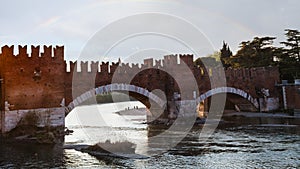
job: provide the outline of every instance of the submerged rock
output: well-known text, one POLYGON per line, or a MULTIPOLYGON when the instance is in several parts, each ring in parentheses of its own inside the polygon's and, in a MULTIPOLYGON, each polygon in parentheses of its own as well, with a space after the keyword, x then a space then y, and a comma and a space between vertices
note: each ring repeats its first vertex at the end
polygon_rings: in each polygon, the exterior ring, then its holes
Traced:
POLYGON ((107 157, 125 158, 129 158, 140 159, 149 158, 146 156, 140 155, 135 153, 135 149, 136 145, 133 143, 126 141, 122 142, 118 142, 112 143, 111 142, 107 140, 106 142, 102 143, 98 143, 94 145, 90 146, 86 148, 81 149, 82 152, 85 152, 98 158, 107 157))
POLYGON ((37 143, 40 144, 58 144, 63 143, 64 139, 64 132, 63 127, 60 126, 56 127, 39 127, 31 125, 20 125, 14 129, 4 135, 4 139, 12 141, 23 142, 37 143))

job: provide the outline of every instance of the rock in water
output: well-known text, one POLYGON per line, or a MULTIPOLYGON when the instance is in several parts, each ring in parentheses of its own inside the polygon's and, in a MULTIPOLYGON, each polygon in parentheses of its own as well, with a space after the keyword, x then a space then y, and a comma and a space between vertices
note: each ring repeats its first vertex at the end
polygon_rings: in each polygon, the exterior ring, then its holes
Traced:
POLYGON ((142 159, 147 158, 146 156, 135 154, 135 149, 136 145, 133 143, 127 141, 123 142, 119 142, 111 143, 111 142, 107 140, 106 142, 102 143, 98 143, 92 146, 90 146, 87 148, 82 149, 83 152, 86 152, 93 156, 98 157, 100 158, 105 156, 121 158, 129 158, 142 159))

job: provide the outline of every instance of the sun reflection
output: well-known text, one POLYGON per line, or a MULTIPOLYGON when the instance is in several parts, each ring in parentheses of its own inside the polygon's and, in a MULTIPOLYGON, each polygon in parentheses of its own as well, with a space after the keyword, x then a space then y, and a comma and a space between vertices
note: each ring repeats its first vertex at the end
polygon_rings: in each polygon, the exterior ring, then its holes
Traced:
POLYGON ((142 123, 146 121, 146 111, 145 106, 141 103, 136 101, 134 102, 126 102, 103 104, 99 105, 83 106, 78 107, 73 110, 66 118, 65 124, 67 128, 75 132, 65 137, 65 144, 86 144, 91 145, 96 144, 100 142, 103 143, 107 141, 116 142, 128 141, 136 144, 136 154, 145 154, 147 151, 147 144, 148 140, 147 131, 147 124, 142 123))

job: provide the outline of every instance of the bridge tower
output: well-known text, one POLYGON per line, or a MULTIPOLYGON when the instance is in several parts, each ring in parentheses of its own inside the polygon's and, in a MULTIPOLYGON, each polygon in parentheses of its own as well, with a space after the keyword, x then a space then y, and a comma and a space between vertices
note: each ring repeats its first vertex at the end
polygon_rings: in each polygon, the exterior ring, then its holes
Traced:
POLYGON ((4 133, 9 131, 17 126, 17 124, 23 123, 25 124, 24 120, 28 114, 35 115, 33 116, 40 117, 34 122, 36 126, 40 127, 49 126, 64 126, 64 112, 60 105, 65 96, 64 83, 65 68, 64 55, 64 47, 58 47, 54 48, 45 46, 43 48, 43 52, 40 52, 40 46, 35 47, 31 45, 31 54, 27 54, 27 46, 18 46, 19 53, 14 55, 14 46, 5 46, 1 48, 0 59, 0 77, 1 81, 0 84, 1 90, 0 89, 1 98, 0 96, 1 105, 0 103, 1 113, 1 131, 4 133))

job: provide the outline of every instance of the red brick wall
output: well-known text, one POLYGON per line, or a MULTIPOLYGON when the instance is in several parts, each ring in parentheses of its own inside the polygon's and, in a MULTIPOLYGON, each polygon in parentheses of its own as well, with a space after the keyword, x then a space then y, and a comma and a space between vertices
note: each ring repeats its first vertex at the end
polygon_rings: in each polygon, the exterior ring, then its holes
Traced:
POLYGON ((2 51, 1 57, 4 82, 3 85, 4 87, 5 101, 7 101, 12 105, 11 110, 18 109, 40 108, 59 107, 61 101, 64 97, 64 83, 65 67, 63 57, 63 53, 64 47, 58 47, 54 48, 54 57, 52 57, 52 46, 48 47, 44 46, 44 52, 42 53, 39 52, 39 46, 31 48, 32 52, 31 57, 26 53, 27 46, 23 47, 19 46, 19 54, 15 55, 13 53, 13 47, 3 46, 2 51), (41 77, 36 77, 34 72, 40 70, 41 77))
MULTIPOLYGON (((171 55, 165 56, 163 60, 157 60, 147 59, 140 67, 136 64, 123 63, 119 66, 120 63, 112 63, 110 66, 109 63, 89 62, 70 62, 70 72, 66 72, 66 65, 64 58, 63 47, 56 47, 53 55, 51 46, 49 47, 44 46, 44 52, 40 54, 39 47, 32 47, 32 54, 28 55, 26 50, 27 46, 23 47, 19 47, 19 54, 13 55, 13 47, 3 46, 0 58, 0 76, 4 77, 5 99, 11 104, 15 106, 10 109, 21 109, 51 107, 58 107, 62 99, 66 97, 66 105, 79 95, 95 87, 110 84, 114 77, 114 83, 124 83, 130 79, 130 83, 139 86, 146 88, 151 91, 155 89, 159 89, 166 92, 168 100, 172 99, 174 92, 181 93, 181 98, 186 99, 192 99, 193 91, 198 88, 200 94, 204 93, 211 88, 209 79, 212 77, 208 72, 212 73, 213 77, 219 79, 218 75, 222 68, 208 68, 209 70, 193 66, 193 55, 171 55), (34 72, 37 68, 41 70, 41 79, 34 78, 34 72), (81 67, 81 71, 77 71, 77 63, 81 67), (91 71, 88 71, 88 64, 91 64, 91 71), (184 95, 180 89, 180 85, 185 91, 184 95), (191 81, 195 78, 197 86, 191 81), (180 64, 177 63, 180 58, 180 64), (190 72, 185 70, 189 68, 190 72), (194 74, 194 77, 189 75, 194 74)), ((277 67, 267 67, 265 68, 237 69, 229 69, 225 70, 227 83, 227 86, 241 89, 249 93, 254 97, 257 97, 255 88, 266 88, 270 90, 271 97, 275 97, 281 95, 275 87, 275 83, 279 81, 279 73, 277 67)))
POLYGON ((270 95, 272 97, 278 97, 280 93, 279 92, 275 85, 276 84, 280 81, 278 68, 276 67, 257 67, 259 68, 241 69, 227 69, 226 72, 227 86, 238 88, 243 90, 249 93, 254 97, 258 97, 256 94, 255 87, 259 89, 263 88, 268 89, 269 89, 270 95))

